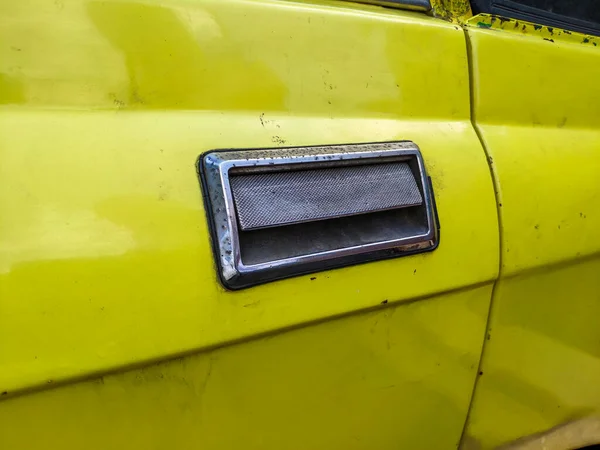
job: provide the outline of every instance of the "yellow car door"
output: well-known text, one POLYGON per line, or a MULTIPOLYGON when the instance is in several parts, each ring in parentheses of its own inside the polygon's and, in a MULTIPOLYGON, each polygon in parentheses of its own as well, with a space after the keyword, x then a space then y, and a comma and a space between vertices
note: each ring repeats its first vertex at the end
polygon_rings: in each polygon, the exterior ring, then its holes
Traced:
MULTIPOLYGON (((600 180, 600 160, 600 39, 587 33, 598 34, 600 19, 596 2, 545 1, 535 3, 526 0, 479 2, 483 12, 466 23, 472 70, 473 120, 488 155, 498 197, 501 241, 501 261, 500 278, 494 292, 489 328, 478 382, 466 434, 486 448, 549 429, 581 417, 595 416, 600 410, 600 328, 597 321, 600 316, 600 180), (504 14, 500 18, 484 12, 504 14)), ((547 448, 571 448, 600 443, 596 424, 566 434, 571 437, 555 447, 547 440, 547 448)))
MULTIPOLYGON (((339 448, 455 448, 460 439, 478 369, 490 301, 499 266, 499 228, 493 182, 484 150, 470 119, 470 90, 466 37, 461 27, 431 16, 428 1, 395 2, 400 9, 323 0, 296 2, 277 0, 30 0, 0 2, 0 449, 215 448, 274 449, 339 448), (433 251, 326 270, 315 266, 307 273, 232 290, 223 285, 212 247, 210 211, 205 207, 197 163, 213 149, 264 149, 349 144, 408 140, 417 145, 432 186, 440 225, 439 246, 433 251)), ((567 124, 561 142, 582 137, 567 124)))

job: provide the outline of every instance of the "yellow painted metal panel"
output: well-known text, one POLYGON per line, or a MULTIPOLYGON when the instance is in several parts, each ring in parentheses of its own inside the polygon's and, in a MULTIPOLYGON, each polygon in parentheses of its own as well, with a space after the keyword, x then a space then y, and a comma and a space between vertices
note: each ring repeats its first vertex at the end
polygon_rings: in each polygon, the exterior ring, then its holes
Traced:
POLYGON ((363 141, 407 137, 420 143, 432 177, 442 226, 442 245, 433 253, 345 268, 311 276, 293 278, 237 292, 227 292, 219 286, 213 264, 199 186, 194 166, 198 153, 223 144, 223 136, 233 129, 238 131, 226 141, 233 146, 269 146, 270 134, 261 130, 259 114, 235 116, 205 113, 97 113, 12 111, 0 115, 0 132, 3 137, 2 165, 2 209, 12 213, 3 217, 3 271, 1 282, 0 338, 4 343, 0 375, 2 390, 11 391, 118 366, 193 350, 300 323, 379 305, 383 300, 400 301, 494 279, 497 268, 497 242, 491 182, 477 145, 464 145, 475 137, 466 124, 407 122, 391 120, 295 118, 266 115, 292 144, 363 141), (472 215, 455 213, 469 204, 483 204, 472 215), (32 130, 23 136, 21 129, 32 130))
POLYGON ((0 449, 60 448, 77 449, 189 449, 318 449, 329 448, 362 449, 385 448, 436 449, 455 448, 459 439, 478 361, 481 338, 484 333, 491 285, 403 305, 399 305, 336 320, 189 357, 177 359, 147 368, 116 374, 0 402, 0 449))
POLYGON ((483 139, 489 151, 491 164, 498 181, 498 194, 502 223, 502 264, 501 273, 507 276, 538 267, 542 267, 600 253, 600 236, 597 232, 600 228, 600 184, 597 177, 600 172, 600 131, 589 128, 572 128, 512 126, 481 124, 483 139))
POLYGON ((489 333, 490 338, 486 343, 482 369, 483 373, 479 378, 467 433, 482 441, 484 448, 492 448, 502 443, 548 429, 576 418, 600 412, 600 331, 598 326, 600 281, 600 260, 596 258, 552 269, 544 269, 500 281, 494 293, 494 304, 489 333))
MULTIPOLYGON (((217 388, 211 409, 222 433, 230 433, 230 420, 242 427, 264 400, 263 417, 284 417, 270 398, 268 382, 262 384, 256 360, 289 358, 306 344, 304 364, 282 366, 266 378, 275 385, 278 375, 300 389, 292 394, 299 421, 285 425, 279 419, 280 436, 290 435, 292 425, 320 432, 322 441, 347 446, 351 436, 343 434, 358 408, 370 412, 381 400, 388 419, 398 425, 420 407, 416 430, 363 430, 361 435, 387 443, 398 437, 455 444, 466 412, 483 335, 477 325, 465 325, 471 314, 456 299, 471 299, 478 314, 489 301, 489 288, 498 275, 498 227, 493 188, 484 154, 470 122, 468 66, 464 33, 455 26, 420 14, 340 2, 295 3, 265 0, 189 1, 28 1, 0 3, 0 77, 0 341, 0 385, 3 428, 22 427, 28 410, 44 411, 44 433, 68 434, 75 417, 66 412, 83 391, 96 396, 81 418, 90 446, 124 437, 118 431, 101 437, 91 424, 97 409, 99 421, 114 429, 112 405, 123 405, 122 421, 147 407, 147 414, 140 423, 139 441, 121 441, 124 448, 146 443, 158 432, 176 434, 181 420, 191 442, 197 442, 196 416, 172 414, 185 392, 175 378, 157 388, 168 407, 149 408, 158 391, 130 391, 126 379, 116 377, 110 390, 97 391, 96 385, 57 386, 105 373, 199 352, 319 320, 320 326, 307 328, 299 342, 270 349, 268 342, 287 342, 285 337, 235 346, 240 355, 228 373, 248 371, 252 383, 217 388), (195 164, 200 153, 215 148, 330 144, 409 139, 420 146, 435 192, 441 227, 441 245, 434 252, 289 279, 237 292, 226 292, 217 281, 195 164), (422 300, 446 340, 460 340, 458 365, 435 374, 435 387, 409 393, 420 382, 374 367, 366 381, 352 379, 318 410, 317 394, 356 369, 350 357, 325 366, 331 359, 318 353, 317 337, 340 332, 330 351, 352 352, 342 344, 362 322, 360 318, 344 319, 342 329, 325 319, 389 305, 399 308, 395 332, 402 333, 413 301, 422 300), (398 379, 400 403, 363 392, 379 376, 398 379), (440 414, 453 417, 434 437, 425 422, 437 421, 440 414), (328 414, 342 411, 328 435, 314 420, 332 421, 328 414), (452 407, 442 408, 439 392, 454 389, 452 407), (346 408, 336 409, 331 403, 351 394, 346 408), (246 413, 236 412, 231 404, 246 404, 246 413), (450 292, 480 286, 468 294, 450 292), (447 302, 449 310, 438 309, 437 302, 447 302), (307 378, 316 390, 300 385, 307 378), (302 405, 309 392, 313 403, 302 405)), ((412 351, 421 344, 411 339, 385 362, 430 370, 437 354, 412 351)), ((183 360, 199 362, 181 377, 198 377, 209 357, 207 353, 183 360)), ((371 361, 365 350, 355 360, 366 367, 371 361)), ((77 448, 83 433, 70 442, 77 448)), ((387 348, 381 337, 377 351, 387 348)))
POLYGON ((0 49, 1 103, 48 107, 99 109, 178 109, 275 111, 348 116, 382 115, 463 120, 469 115, 467 62, 462 31, 425 15, 345 2, 296 3, 276 0, 236 0, 164 1, 24 0, 0 3, 0 39, 7 44, 0 49))
POLYGON ((599 56, 598 38, 587 36, 574 32, 567 34, 556 28, 528 24, 522 21, 493 20, 488 15, 478 15, 468 21, 468 30, 473 58, 473 94, 475 118, 478 124, 494 124, 523 126, 540 130, 546 127, 553 129, 576 128, 597 129, 600 112, 599 90, 595 86, 595 81, 600 77, 599 56))
POLYGON ((521 22, 493 20, 487 16, 476 16, 469 22, 468 33, 472 53, 474 118, 487 152, 495 180, 500 212, 502 265, 494 296, 487 341, 467 430, 468 437, 477 440, 485 448, 548 429, 568 420, 600 411, 600 329, 597 325, 600 290, 598 278, 600 266, 600 185, 598 178, 600 167, 600 89, 596 81, 600 75, 600 50, 583 35, 521 22))

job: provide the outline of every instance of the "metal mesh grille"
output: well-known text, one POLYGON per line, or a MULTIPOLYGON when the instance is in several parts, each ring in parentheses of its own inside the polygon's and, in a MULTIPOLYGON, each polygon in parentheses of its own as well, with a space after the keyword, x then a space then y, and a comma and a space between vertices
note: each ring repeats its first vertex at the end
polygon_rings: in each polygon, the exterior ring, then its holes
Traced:
POLYGON ((339 167, 333 168, 231 176, 230 183, 240 225, 243 230, 248 230, 360 214, 389 209, 420 205, 423 201, 421 194, 409 165, 405 162, 339 167))

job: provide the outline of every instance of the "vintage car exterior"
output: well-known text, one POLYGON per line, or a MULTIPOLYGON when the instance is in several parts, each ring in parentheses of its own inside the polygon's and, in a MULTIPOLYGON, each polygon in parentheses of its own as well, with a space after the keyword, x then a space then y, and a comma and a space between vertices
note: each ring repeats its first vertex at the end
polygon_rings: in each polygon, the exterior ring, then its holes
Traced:
POLYGON ((455 0, 398 0, 377 5, 329 0, 1 0, 0 13, 0 449, 359 449, 397 448, 418 449, 491 448, 583 418, 593 425, 572 435, 562 449, 600 443, 595 420, 600 401, 600 39, 580 24, 557 26, 543 17, 529 16, 455 0), (301 274, 232 290, 221 283, 198 161, 213 149, 305 147, 409 140, 417 146, 431 182, 439 223, 439 242, 433 251, 301 274))

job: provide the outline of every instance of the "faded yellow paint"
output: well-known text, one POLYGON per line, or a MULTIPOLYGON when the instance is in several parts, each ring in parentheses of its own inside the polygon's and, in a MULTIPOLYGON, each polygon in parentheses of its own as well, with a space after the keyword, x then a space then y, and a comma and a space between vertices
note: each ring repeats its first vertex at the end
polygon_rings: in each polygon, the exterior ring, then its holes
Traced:
POLYGON ((579 36, 562 33, 552 42, 542 39, 550 30, 544 28, 520 30, 496 19, 490 28, 477 24, 490 18, 477 16, 467 26, 472 56, 473 111, 475 124, 487 152, 497 191, 502 239, 500 278, 495 287, 488 336, 467 430, 468 436, 488 448, 555 427, 574 418, 597 414, 600 410, 600 331, 598 326, 600 289, 600 186, 597 175, 600 171, 600 71, 600 49, 593 45, 582 45, 579 36))
POLYGON ((417 13, 339 2, 298 3, 266 0, 72 1, 25 0, 0 4, 0 99, 0 338, 0 393, 0 448, 19 449, 41 442, 48 448, 138 447, 213 446, 221 438, 232 447, 279 448, 302 447, 371 447, 370 441, 391 447, 427 448, 455 446, 467 411, 482 339, 482 320, 498 270, 498 227, 493 188, 484 154, 470 122, 468 65, 464 32, 455 26, 417 13), (221 147, 262 147, 380 141, 410 138, 420 146, 434 187, 441 226, 441 245, 434 252, 293 278, 237 292, 227 292, 218 284, 195 165, 201 152, 221 147), (105 377, 105 384, 75 381, 184 355, 183 359, 162 366, 105 377), (281 335, 275 333, 317 321, 321 324, 281 335), (22 432, 34 419, 40 436, 22 432), (152 382, 135 383, 150 370, 152 382), (205 384, 212 355, 218 358, 205 384), (389 325, 381 331, 374 325, 378 319, 389 325), (358 313, 335 322, 327 319, 358 313), (206 353, 236 342, 240 345, 206 353), (433 434, 431 423, 441 423, 433 434))

